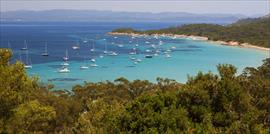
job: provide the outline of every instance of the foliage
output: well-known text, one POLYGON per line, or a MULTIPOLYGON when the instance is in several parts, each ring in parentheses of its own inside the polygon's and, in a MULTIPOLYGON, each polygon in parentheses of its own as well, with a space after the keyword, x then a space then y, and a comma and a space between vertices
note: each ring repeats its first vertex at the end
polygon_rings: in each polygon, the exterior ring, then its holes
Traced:
POLYGON ((49 86, 41 85, 36 77, 28 77, 25 72, 23 65, 19 62, 12 64, 7 63, 12 54, 8 49, 0 49, 0 107, 0 133, 269 133, 270 123, 270 59, 265 59, 263 64, 257 68, 247 67, 242 74, 237 75, 237 70, 234 66, 227 64, 221 64, 217 66, 218 74, 200 72, 195 76, 189 77, 186 84, 181 84, 173 80, 158 78, 156 84, 145 80, 138 80, 130 81, 124 78, 119 78, 112 82, 87 83, 73 87, 72 91, 51 90, 49 86))
POLYGON ((218 41, 216 40, 229 41, 236 41, 240 43, 249 43, 255 45, 266 47, 270 48, 270 18, 258 18, 256 19, 251 19, 241 20, 237 22, 230 25, 225 26, 214 24, 190 24, 176 27, 172 27, 158 30, 156 30, 136 31, 136 30, 129 28, 122 28, 114 30, 111 32, 125 33, 129 33, 150 34, 148 35, 155 34, 181 34, 188 35, 203 36, 207 37, 211 40, 218 41))

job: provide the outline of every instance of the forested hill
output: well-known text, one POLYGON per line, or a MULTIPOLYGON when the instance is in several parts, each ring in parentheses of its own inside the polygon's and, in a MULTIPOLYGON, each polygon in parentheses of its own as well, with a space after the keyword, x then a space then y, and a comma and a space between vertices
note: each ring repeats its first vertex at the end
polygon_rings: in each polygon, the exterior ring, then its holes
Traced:
POLYGON ((215 40, 230 41, 236 41, 240 43, 251 43, 249 44, 270 48, 270 19, 268 15, 264 17, 253 19, 246 19, 240 20, 235 23, 228 25, 224 26, 215 24, 190 24, 176 27, 172 27, 163 29, 156 30, 138 31, 135 30, 130 28, 123 28, 114 30, 111 32, 126 33, 132 33, 153 34, 183 34, 188 35, 205 36, 212 40, 217 41, 215 40))
POLYGON ((221 134, 268 134, 270 130, 270 59, 265 59, 263 64, 257 68, 247 67, 242 74, 238 75, 236 68, 232 65, 225 64, 217 66, 218 74, 199 72, 195 77, 189 77, 187 83, 181 84, 173 80, 158 78, 156 83, 152 83, 146 80, 139 80, 129 81, 124 78, 119 78, 112 82, 108 81, 96 83, 87 82, 83 85, 78 85, 73 87, 72 91, 51 90, 52 86, 39 84, 36 77, 28 77, 23 64, 19 61, 13 64, 8 63, 12 55, 11 51, 0 48, 0 134, 7 134, 91 134, 95 133, 100 134, 106 133, 111 134, 132 134, 144 133, 151 134, 177 134, 181 133, 186 134, 210 133, 221 134))

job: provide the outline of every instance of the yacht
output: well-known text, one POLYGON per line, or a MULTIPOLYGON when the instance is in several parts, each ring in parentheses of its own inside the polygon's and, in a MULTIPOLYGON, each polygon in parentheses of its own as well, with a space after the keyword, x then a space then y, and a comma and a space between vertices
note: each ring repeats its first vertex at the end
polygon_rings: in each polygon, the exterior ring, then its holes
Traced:
POLYGON ((137 59, 134 57, 130 57, 131 60, 135 61, 137 59))
MULTIPOLYGON (((106 54, 108 54, 107 47, 107 43, 106 41, 103 53, 106 54)), ((105 40, 106 40, 106 39, 105 38, 105 40)))
POLYGON ((89 50, 92 52, 96 51, 95 50, 95 44, 93 40, 92 44, 92 48, 89 50))
POLYGON ((47 51, 47 43, 45 43, 45 50, 42 54, 42 56, 49 56, 48 52, 47 51))
POLYGON ((159 41, 159 45, 162 45, 163 43, 163 41, 159 41))
POLYGON ((27 69, 32 69, 32 65, 24 65, 24 68, 27 69))
POLYGON ((83 65, 82 66, 81 64, 80 69, 88 69, 90 67, 83 65))
POLYGON ((107 55, 112 56, 117 56, 118 54, 117 53, 112 51, 113 52, 111 52, 107 55))
POLYGON ((68 51, 69 50, 66 50, 66 54, 64 58, 63 56, 63 60, 65 61, 68 61, 69 60, 68 51))
POLYGON ((145 58, 152 58, 154 56, 152 55, 145 55, 145 58))
POLYGON ((77 50, 80 48, 79 43, 77 41, 76 45, 72 46, 72 49, 77 50))
POLYGON ((99 66, 95 63, 90 64, 91 67, 97 67, 99 66))
POLYGON ((24 66, 25 69, 31 69, 32 68, 32 64, 30 59, 29 61, 28 52, 27 50, 26 55, 26 64, 24 66))
POLYGON ((147 41, 144 43, 148 44, 151 43, 147 41))
POLYGON ((166 54, 165 57, 167 58, 171 58, 171 55, 170 54, 166 54))
POLYGON ((156 48, 156 47, 153 43, 151 46, 152 48, 156 48))
POLYGON ((136 61, 132 62, 136 65, 139 63, 136 61))
POLYGON ((129 55, 136 55, 136 52, 130 52, 129 55))
POLYGON ((134 61, 139 62, 143 61, 142 60, 138 58, 134 61))
POLYGON ((101 55, 98 57, 102 58, 105 56, 101 55))
POLYGON ((151 50, 147 49, 146 52, 151 52, 151 50))
POLYGON ((96 61, 93 57, 90 61, 94 63, 95 61, 96 63, 96 61))
POLYGON ((119 44, 119 45, 117 46, 121 48, 125 46, 121 44, 119 44))
POLYGON ((21 48, 21 50, 28 50, 27 44, 25 39, 24 43, 25 47, 21 48))
POLYGON ((171 49, 176 49, 176 47, 174 46, 172 46, 171 49))
POLYGON ((89 41, 86 39, 82 41, 84 42, 82 43, 87 43, 89 41))
POLYGON ((64 62, 60 64, 63 66, 69 66, 69 63, 68 62, 64 62))
POLYGON ((69 73, 70 71, 67 67, 63 67, 57 71, 60 73, 69 73))

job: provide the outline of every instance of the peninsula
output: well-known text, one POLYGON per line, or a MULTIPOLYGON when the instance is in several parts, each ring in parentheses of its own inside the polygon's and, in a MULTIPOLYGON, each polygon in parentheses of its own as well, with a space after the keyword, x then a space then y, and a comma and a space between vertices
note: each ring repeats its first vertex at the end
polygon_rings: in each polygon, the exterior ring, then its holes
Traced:
POLYGON ((206 40, 224 45, 236 46, 249 48, 253 48, 268 51, 270 51, 270 19, 269 15, 259 18, 251 19, 246 19, 240 20, 236 22, 226 26, 214 24, 191 24, 168 28, 155 30, 149 30, 143 31, 135 30, 131 28, 124 28, 116 29, 108 34, 115 35, 119 35, 142 36, 163 36, 175 38, 189 38, 195 40, 206 40))

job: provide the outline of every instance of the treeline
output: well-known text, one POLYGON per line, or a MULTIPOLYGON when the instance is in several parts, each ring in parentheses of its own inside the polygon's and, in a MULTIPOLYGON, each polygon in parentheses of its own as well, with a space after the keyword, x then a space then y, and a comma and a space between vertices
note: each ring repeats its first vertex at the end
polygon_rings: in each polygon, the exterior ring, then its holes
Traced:
POLYGON ((270 59, 266 59, 261 67, 255 68, 246 68, 242 74, 236 75, 236 69, 233 65, 223 64, 217 66, 218 74, 199 72, 195 77, 189 77, 185 85, 172 80, 159 78, 155 84, 145 80, 141 80, 129 81, 124 78, 119 78, 112 82, 108 81, 95 83, 87 82, 83 85, 78 85, 73 87, 72 91, 52 90, 52 86, 39 83, 37 78, 27 76, 22 63, 18 62, 11 64, 8 62, 12 55, 10 51, 6 49, 0 49, 0 133, 77 133, 87 134, 94 133, 203 133, 270 133, 270 59))
POLYGON ((175 27, 173 27, 157 30, 137 31, 130 28, 122 28, 114 30, 111 32, 127 33, 131 33, 150 34, 148 35, 155 34, 181 34, 190 35, 203 36, 207 37, 211 40, 218 41, 216 40, 229 41, 236 41, 240 43, 248 43, 259 46, 266 47, 270 48, 270 19, 269 17, 267 18, 247 19, 239 21, 230 25, 225 26, 214 24, 191 24, 175 27))

